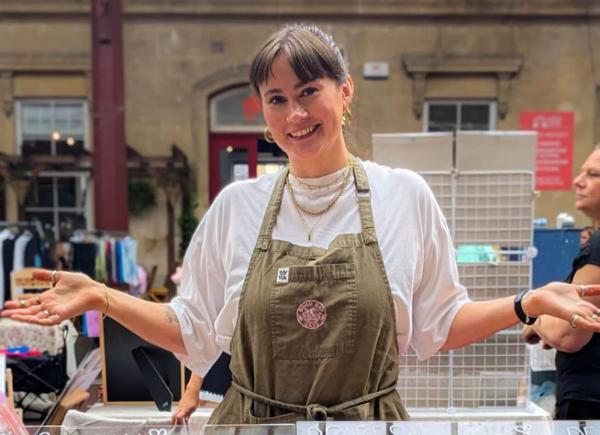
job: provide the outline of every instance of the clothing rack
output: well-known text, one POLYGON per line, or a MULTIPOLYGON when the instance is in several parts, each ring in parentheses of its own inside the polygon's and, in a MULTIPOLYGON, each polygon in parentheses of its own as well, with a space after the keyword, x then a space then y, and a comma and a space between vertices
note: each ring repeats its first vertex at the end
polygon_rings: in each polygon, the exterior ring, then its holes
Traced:
POLYGON ((89 237, 94 237, 98 238, 105 237, 124 238, 131 235, 126 231, 105 230, 89 229, 78 229, 73 232, 73 234, 69 240, 70 241, 77 241, 84 240, 89 237))
POLYGON ((35 228, 40 238, 42 239, 44 238, 44 234, 41 223, 40 221, 18 221, 14 222, 6 221, 0 221, 0 227, 8 227, 8 228, 12 227, 25 228, 35 228))

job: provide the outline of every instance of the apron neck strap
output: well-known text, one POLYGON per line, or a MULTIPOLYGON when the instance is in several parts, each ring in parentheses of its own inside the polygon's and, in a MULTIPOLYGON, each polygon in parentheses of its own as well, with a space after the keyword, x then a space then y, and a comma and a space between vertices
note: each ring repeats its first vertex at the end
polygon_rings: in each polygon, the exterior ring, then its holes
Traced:
MULTIPOLYGON (((362 228, 362 235, 366 244, 377 242, 371 205, 370 190, 367 176, 362 163, 353 156, 349 156, 354 176, 362 228)), ((283 194, 290 169, 286 167, 279 176, 276 182, 263 219, 256 247, 262 250, 267 250, 271 242, 272 234, 282 202, 283 194)))
POLYGON ((281 205, 283 194, 289 171, 289 167, 286 167, 279 176, 276 182, 266 210, 261 227, 256 247, 262 250, 267 250, 270 244, 273 230, 281 205))
POLYGON ((377 239, 374 226, 374 221, 372 213, 370 188, 366 172, 361 162, 353 156, 351 154, 350 159, 354 173, 354 178, 356 189, 362 228, 362 235, 366 244, 375 243, 377 239))

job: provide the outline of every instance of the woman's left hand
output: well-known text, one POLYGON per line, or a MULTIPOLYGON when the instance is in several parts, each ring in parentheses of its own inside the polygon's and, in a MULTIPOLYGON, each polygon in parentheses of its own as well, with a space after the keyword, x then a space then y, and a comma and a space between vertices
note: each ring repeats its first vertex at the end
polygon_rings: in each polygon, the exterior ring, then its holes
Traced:
POLYGON ((558 282, 552 282, 529 294, 527 305, 527 313, 532 317, 537 317, 544 314, 559 318, 569 322, 572 327, 596 332, 600 332, 600 309, 595 305, 583 299, 582 296, 595 296, 600 295, 600 285, 577 285, 558 282))

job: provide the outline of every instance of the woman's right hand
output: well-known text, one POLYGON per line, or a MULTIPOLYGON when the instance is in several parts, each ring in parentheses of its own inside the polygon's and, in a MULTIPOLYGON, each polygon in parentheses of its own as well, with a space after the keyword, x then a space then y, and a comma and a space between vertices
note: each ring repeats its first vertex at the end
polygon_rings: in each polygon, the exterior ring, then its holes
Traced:
POLYGON ((85 274, 61 271, 53 272, 48 270, 38 269, 33 272, 33 279, 50 282, 54 279, 54 286, 45 292, 25 300, 13 300, 5 302, 5 310, 1 312, 2 317, 8 317, 14 320, 43 325, 51 325, 58 324, 63 320, 72 318, 90 310, 96 310, 104 312, 108 305, 108 292, 103 285, 93 280, 85 274))
POLYGON ((172 414, 171 419, 172 424, 176 425, 180 425, 187 424, 190 416, 197 408, 199 404, 199 391, 194 388, 186 388, 186 389, 181 399, 178 404, 176 411, 172 414))

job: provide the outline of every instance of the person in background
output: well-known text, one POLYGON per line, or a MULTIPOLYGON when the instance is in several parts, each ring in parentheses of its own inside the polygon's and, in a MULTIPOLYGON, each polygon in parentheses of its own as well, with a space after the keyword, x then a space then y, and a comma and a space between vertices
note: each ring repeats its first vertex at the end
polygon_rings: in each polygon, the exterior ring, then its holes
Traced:
POLYGON ((600 286, 552 283, 534 291, 522 288, 517 295, 487 301, 470 301, 465 288, 458 281, 454 245, 441 210, 423 178, 408 170, 391 168, 358 159, 349 152, 344 132, 350 127, 354 84, 341 52, 331 36, 315 26, 287 25, 269 37, 252 61, 250 81, 260 100, 267 127, 265 139, 276 143, 289 157, 289 166, 278 173, 233 183, 221 191, 195 232, 184 259, 180 297, 164 305, 144 301, 106 287, 81 274, 44 271, 35 272, 38 279, 52 280, 55 287, 29 302, 9 301, 2 315, 39 324, 53 324, 91 309, 99 310, 147 340, 175 353, 195 374, 202 378, 223 351, 230 353, 233 380, 222 401, 211 415, 210 424, 255 424, 318 420, 403 420, 409 417, 396 387, 400 368, 400 357, 411 345, 420 359, 425 359, 439 351, 458 348, 481 340, 501 330, 544 314, 568 321, 581 330, 600 331, 597 307, 579 296, 600 294, 600 286))
MULTIPOLYGON (((570 322, 560 319, 543 315, 531 326, 524 327, 523 334, 525 340, 533 345, 543 339, 544 347, 557 349, 556 360, 557 377, 555 418, 563 420, 586 419, 600 419, 600 333, 578 329, 573 317, 570 322)), ((575 191, 575 207, 593 221, 596 227, 600 222, 600 150, 597 146, 584 163, 580 172, 573 180, 575 191)), ((600 283, 600 232, 593 232, 591 227, 582 229, 580 250, 573 262, 571 272, 565 281, 576 284, 600 283)), ((600 296, 590 294, 584 295, 583 299, 600 307, 600 296)), ((600 313, 593 313, 592 318, 597 319, 600 313)))
POLYGON ((587 243, 590 238, 595 231, 593 226, 586 226, 581 230, 580 235, 580 246, 582 246, 586 243, 587 243))

